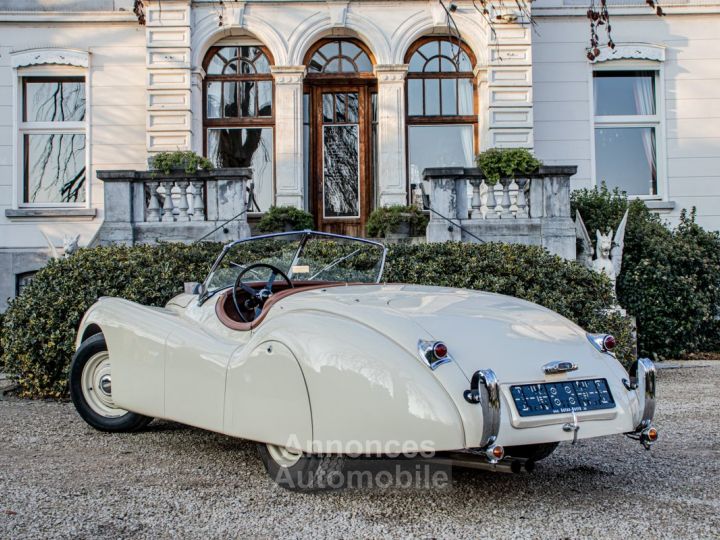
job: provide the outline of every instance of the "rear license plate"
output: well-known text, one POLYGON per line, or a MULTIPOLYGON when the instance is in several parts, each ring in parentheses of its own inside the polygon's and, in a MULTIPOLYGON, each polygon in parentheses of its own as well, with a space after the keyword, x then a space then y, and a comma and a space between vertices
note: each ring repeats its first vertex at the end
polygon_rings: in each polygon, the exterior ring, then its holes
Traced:
POLYGON ((517 409, 521 417, 568 413, 573 411, 578 412, 614 408, 615 404, 609 388, 606 379, 593 379, 591 380, 569 381, 554 383, 548 383, 511 386, 510 390, 517 409))

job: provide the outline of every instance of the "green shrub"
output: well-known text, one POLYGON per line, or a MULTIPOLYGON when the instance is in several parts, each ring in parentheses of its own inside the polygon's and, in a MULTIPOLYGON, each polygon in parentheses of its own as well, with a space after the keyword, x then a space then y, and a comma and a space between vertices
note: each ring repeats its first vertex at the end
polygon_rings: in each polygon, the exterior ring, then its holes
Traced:
POLYGON ((258 230, 265 233, 292 231, 299 231, 313 228, 314 223, 313 216, 307 212, 294 207, 272 206, 263 216, 258 225, 258 230))
POLYGON ((156 171, 160 171, 165 174, 169 174, 174 170, 181 169, 186 173, 191 174, 196 172, 201 169, 204 170, 210 170, 214 168, 213 163, 206 158, 191 151, 175 151, 171 152, 161 152, 154 155, 147 161, 150 169, 156 171))
MULTIPOLYGON (((221 248, 219 244, 204 243, 195 245, 165 244, 156 246, 84 248, 71 257, 51 262, 39 272, 20 297, 13 300, 6 314, 1 339, 7 370, 19 383, 23 396, 65 396, 67 373, 79 324, 84 313, 101 296, 117 296, 148 305, 161 306, 182 290, 183 281, 202 281, 221 248)), ((446 244, 390 245, 384 277, 385 281, 480 289, 515 296, 539 303, 564 315, 592 332, 611 331, 619 338, 622 359, 629 359, 632 345, 628 321, 618 316, 604 314, 612 299, 609 281, 603 276, 549 254, 541 248, 517 245, 444 243, 446 244)))
POLYGON ((491 148, 479 154, 476 160, 478 166, 484 175, 488 185, 494 185, 502 178, 508 178, 520 175, 530 174, 536 172, 543 163, 535 158, 529 150, 524 148, 491 148))
POLYGON ((429 219, 422 211, 415 206, 394 205, 392 206, 378 208, 371 213, 366 224, 366 229, 368 237, 384 237, 389 233, 396 232, 397 227, 405 222, 409 224, 410 232, 410 236, 419 236, 424 235, 429 219))
POLYGON ((604 185, 599 189, 575 191, 572 195, 573 214, 578 208, 591 234, 598 228, 616 228, 625 211, 629 208, 622 268, 617 284, 618 301, 637 321, 639 354, 646 356, 676 357, 699 351, 717 350, 720 337, 720 235, 704 230, 694 222, 694 213, 689 216, 683 211, 679 226, 671 230, 639 200, 629 202, 624 193, 615 190, 611 192, 604 185))

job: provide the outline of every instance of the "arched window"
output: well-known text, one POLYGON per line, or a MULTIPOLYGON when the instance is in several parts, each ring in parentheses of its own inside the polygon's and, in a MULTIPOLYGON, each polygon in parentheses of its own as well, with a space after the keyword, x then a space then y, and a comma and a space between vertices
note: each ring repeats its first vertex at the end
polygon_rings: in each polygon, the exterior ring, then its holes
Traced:
POLYGON ((273 79, 270 69, 272 61, 268 51, 260 45, 233 45, 211 48, 206 57, 203 66, 206 71, 204 121, 206 132, 206 156, 218 167, 249 167, 253 169, 253 197, 250 201, 249 211, 266 211, 273 203, 273 138, 274 116, 273 79))
POLYGON ((457 166, 472 166, 476 149, 477 115, 474 75, 475 58, 469 48, 455 38, 445 37, 422 38, 409 49, 405 60, 409 66, 407 81, 408 162, 411 183, 418 183, 421 179, 422 171, 428 167, 457 166))
POLYGON ((373 73, 373 63, 368 52, 364 48, 360 42, 347 39, 332 39, 323 41, 312 54, 307 63, 308 74, 367 73, 373 73))

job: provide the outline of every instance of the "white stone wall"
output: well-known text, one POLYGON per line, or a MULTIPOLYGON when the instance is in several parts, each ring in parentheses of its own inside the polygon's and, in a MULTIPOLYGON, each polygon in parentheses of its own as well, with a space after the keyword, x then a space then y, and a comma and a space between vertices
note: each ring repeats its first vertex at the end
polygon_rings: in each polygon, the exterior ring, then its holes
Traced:
POLYGON ((63 236, 79 234, 83 245, 91 240, 102 220, 103 185, 93 177, 97 169, 144 168, 146 161, 146 120, 145 29, 138 26, 134 16, 128 13, 82 14, 54 14, 52 20, 34 22, 35 14, 18 15, 0 12, 0 250, 47 248, 47 243, 41 232, 45 232, 61 248, 63 236), (18 207, 18 184, 21 171, 14 146, 14 120, 19 111, 13 89, 18 72, 12 68, 11 53, 35 48, 72 49, 87 53, 88 69, 75 70, 72 74, 84 73, 89 90, 88 114, 89 200, 87 206, 97 210, 96 218, 57 217, 49 218, 6 217, 6 210, 18 207))
MULTIPOLYGON (((665 141, 658 140, 661 176, 659 180, 661 200, 651 204, 668 207, 665 203, 675 203, 674 209, 660 211, 671 223, 676 223, 681 209, 697 206, 699 223, 708 229, 720 230, 720 32, 720 5, 666 7, 667 16, 658 19, 645 7, 611 6, 613 38, 620 45, 631 43, 637 48, 662 51, 665 61, 651 60, 646 65, 660 66, 659 110, 664 116, 665 141)), ((539 31, 533 37, 534 119, 535 151, 548 164, 578 164, 578 174, 573 180, 573 188, 593 186, 595 182, 593 155, 593 128, 591 96, 592 66, 586 57, 589 32, 583 8, 566 8, 558 0, 539 0, 533 5, 539 31)), ((644 62, 640 59, 628 59, 621 62, 644 62)))

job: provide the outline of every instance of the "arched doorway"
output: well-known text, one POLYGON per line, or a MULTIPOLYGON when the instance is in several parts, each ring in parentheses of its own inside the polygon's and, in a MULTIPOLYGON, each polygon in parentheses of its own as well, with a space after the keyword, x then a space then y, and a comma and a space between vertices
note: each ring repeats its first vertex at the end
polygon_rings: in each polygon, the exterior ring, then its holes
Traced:
POLYGON ((367 218, 373 206, 375 169, 374 130, 377 118, 376 107, 377 84, 373 70, 374 60, 369 50, 358 39, 323 39, 310 49, 305 58, 307 73, 305 81, 305 128, 308 145, 306 149, 306 167, 311 210, 315 217, 317 229, 340 234, 363 235, 367 218))

